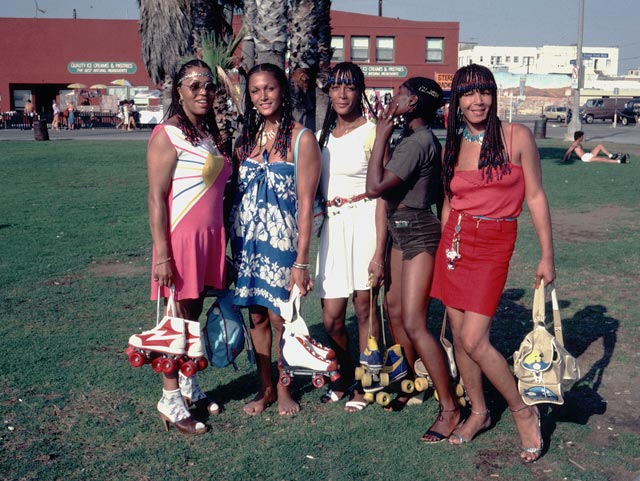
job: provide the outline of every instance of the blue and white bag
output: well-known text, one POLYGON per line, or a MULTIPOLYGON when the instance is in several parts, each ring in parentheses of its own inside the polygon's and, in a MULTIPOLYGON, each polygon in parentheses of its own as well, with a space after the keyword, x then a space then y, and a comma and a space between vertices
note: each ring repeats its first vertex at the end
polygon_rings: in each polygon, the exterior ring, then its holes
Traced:
POLYGON ((252 366, 255 362, 253 350, 240 308, 233 304, 234 294, 233 290, 222 290, 217 292, 217 298, 207 312, 207 319, 203 334, 208 358, 212 366, 222 368, 231 365, 238 371, 238 367, 235 360, 246 346, 249 361, 252 366))

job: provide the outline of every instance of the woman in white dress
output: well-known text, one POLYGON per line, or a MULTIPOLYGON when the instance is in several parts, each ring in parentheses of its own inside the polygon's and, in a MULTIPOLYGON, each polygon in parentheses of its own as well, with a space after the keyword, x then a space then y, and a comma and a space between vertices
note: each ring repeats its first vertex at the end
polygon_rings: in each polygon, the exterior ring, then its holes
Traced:
MULTIPOLYGON (((345 397, 354 381, 354 362, 348 350, 349 342, 345 322, 348 298, 352 297, 358 323, 360 353, 366 348, 369 327, 370 285, 374 285, 374 306, 377 299, 377 287, 384 276, 384 258, 386 235, 384 202, 370 199, 365 196, 366 176, 370 154, 375 138, 375 124, 369 123, 364 115, 365 106, 371 109, 365 94, 364 76, 360 68, 351 62, 342 62, 333 67, 328 84, 328 91, 331 103, 322 130, 318 132, 320 147, 322 151, 321 192, 327 203, 327 218, 321 231, 315 285, 316 293, 322 300, 323 322, 341 368, 342 378, 331 386, 322 398, 322 402, 336 402, 345 397)), ((355 389, 352 398, 344 405, 347 412, 361 411, 367 404, 361 389, 355 389)), ((377 339, 379 335, 379 320, 374 316, 372 336, 377 339)))

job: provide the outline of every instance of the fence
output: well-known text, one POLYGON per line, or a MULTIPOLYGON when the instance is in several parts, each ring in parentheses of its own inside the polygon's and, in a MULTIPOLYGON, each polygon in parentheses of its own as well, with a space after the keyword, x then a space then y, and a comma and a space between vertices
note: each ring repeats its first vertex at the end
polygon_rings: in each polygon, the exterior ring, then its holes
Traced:
MULTIPOLYGON (((115 113, 91 112, 75 112, 74 129, 89 128, 99 129, 102 128, 115 128, 118 119, 115 113)), ((51 128, 53 114, 45 114, 38 117, 28 117, 22 112, 16 112, 14 111, 1 113, 0 129, 31 129, 33 125, 33 120, 39 120, 47 123, 49 128, 51 128)), ((68 128, 67 120, 60 114, 60 129, 68 128)))

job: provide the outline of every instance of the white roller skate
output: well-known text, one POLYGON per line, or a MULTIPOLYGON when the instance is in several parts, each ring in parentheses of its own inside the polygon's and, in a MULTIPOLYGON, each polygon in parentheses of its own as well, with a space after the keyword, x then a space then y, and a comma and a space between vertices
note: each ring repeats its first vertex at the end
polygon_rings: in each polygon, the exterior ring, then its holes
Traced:
POLYGON ((291 384, 291 378, 300 375, 312 376, 312 384, 317 388, 324 386, 326 382, 324 376, 329 377, 332 382, 340 378, 337 361, 334 359, 326 359, 317 354, 310 342, 298 335, 285 333, 281 342, 281 354, 279 362, 280 374, 279 382, 285 386, 291 384))

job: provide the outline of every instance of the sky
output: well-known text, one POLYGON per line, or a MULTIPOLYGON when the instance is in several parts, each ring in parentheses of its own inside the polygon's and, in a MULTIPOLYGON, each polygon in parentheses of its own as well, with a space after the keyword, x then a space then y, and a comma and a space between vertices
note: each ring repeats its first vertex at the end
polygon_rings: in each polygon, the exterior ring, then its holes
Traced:
MULTIPOLYGON (((576 45, 578 36, 579 0, 447 0, 383 0, 383 16, 422 21, 451 21, 460 23, 460 41, 489 46, 511 46, 576 45)), ((640 0, 584 0, 585 7, 583 45, 591 47, 619 47, 619 74, 624 74, 630 69, 640 67, 640 37, 638 33, 638 21, 640 17, 640 0)), ((137 0, 0 0, 0 17, 36 17, 36 2, 41 11, 37 11, 38 18, 72 18, 74 8, 78 18, 99 18, 138 19, 137 0)), ((332 9, 378 15, 378 0, 332 0, 332 9)))

